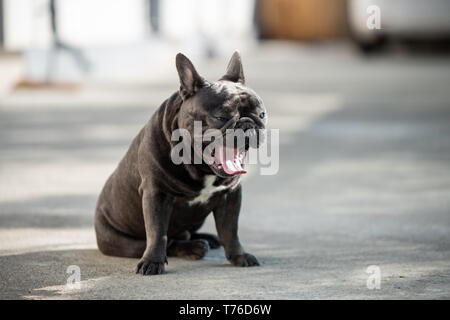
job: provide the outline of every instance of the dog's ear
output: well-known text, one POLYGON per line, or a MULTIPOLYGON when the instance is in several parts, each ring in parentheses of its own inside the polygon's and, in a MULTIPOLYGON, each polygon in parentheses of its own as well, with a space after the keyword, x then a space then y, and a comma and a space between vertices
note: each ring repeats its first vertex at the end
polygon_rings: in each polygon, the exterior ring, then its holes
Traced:
POLYGON ((195 94, 198 90, 205 85, 205 81, 197 72, 191 61, 184 55, 179 52, 176 56, 176 65, 180 80, 180 92, 181 96, 184 100, 195 94))
POLYGON ((220 80, 226 80, 234 82, 238 82, 243 84, 245 83, 245 79, 240 55, 238 51, 235 51, 232 56, 228 65, 226 73, 220 80))

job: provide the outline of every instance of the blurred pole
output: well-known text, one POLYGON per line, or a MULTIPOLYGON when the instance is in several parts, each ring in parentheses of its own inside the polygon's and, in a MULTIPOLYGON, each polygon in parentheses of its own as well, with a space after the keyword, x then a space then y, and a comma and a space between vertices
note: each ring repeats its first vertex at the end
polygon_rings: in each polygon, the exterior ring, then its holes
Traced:
POLYGON ((159 35, 160 28, 159 24, 159 20, 160 6, 159 0, 149 0, 149 13, 150 23, 152 31, 155 35, 159 35))
POLYGON ((253 26, 256 34, 256 38, 259 40, 263 40, 264 39, 264 35, 262 31, 262 26, 261 15, 260 10, 261 12, 261 4, 260 0, 256 0, 254 1, 253 14, 253 26))
POLYGON ((90 63, 84 55, 81 50, 72 46, 66 44, 60 39, 58 31, 56 0, 50 0, 49 5, 51 28, 53 39, 53 48, 50 52, 47 67, 47 79, 50 83, 52 76, 54 72, 54 64, 55 58, 54 54, 58 54, 60 51, 64 50, 70 53, 82 71, 87 72, 90 70, 90 63))
POLYGON ((55 0, 50 0, 49 5, 50 16, 51 24, 51 29, 54 43, 59 43, 59 39, 56 19, 56 11, 55 4, 55 0))
POLYGON ((4 26, 3 9, 3 0, 0 0, 0 49, 4 47, 4 26))

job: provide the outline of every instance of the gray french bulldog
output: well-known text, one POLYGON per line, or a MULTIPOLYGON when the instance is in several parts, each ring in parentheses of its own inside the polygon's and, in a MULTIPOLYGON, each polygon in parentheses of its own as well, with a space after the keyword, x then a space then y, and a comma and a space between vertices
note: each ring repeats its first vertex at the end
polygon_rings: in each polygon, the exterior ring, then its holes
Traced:
POLYGON ((105 184, 97 202, 95 218, 95 228, 98 247, 104 255, 141 258, 135 271, 144 275, 163 274, 168 255, 191 259, 202 259, 210 248, 224 247, 226 257, 234 266, 259 266, 258 260, 243 249, 238 237, 238 219, 240 211, 242 190, 240 183, 241 174, 245 173, 243 157, 250 147, 257 148, 263 139, 259 129, 264 129, 267 121, 265 108, 259 96, 251 88, 246 87, 240 55, 235 51, 230 61, 225 75, 217 82, 209 82, 199 75, 190 60, 180 53, 175 57, 181 88, 162 104, 132 142, 126 154, 105 184), (216 161, 210 164, 202 160, 199 164, 184 163, 176 164, 171 160, 171 151, 175 143, 171 133, 178 129, 186 129, 194 136, 194 121, 202 121, 202 130, 217 129, 224 133, 226 129, 240 129, 245 133, 251 132, 258 137, 255 147, 248 142, 249 135, 245 135, 245 145, 234 150, 234 159, 216 156, 216 161), (214 216, 218 236, 197 232, 212 211, 214 216))

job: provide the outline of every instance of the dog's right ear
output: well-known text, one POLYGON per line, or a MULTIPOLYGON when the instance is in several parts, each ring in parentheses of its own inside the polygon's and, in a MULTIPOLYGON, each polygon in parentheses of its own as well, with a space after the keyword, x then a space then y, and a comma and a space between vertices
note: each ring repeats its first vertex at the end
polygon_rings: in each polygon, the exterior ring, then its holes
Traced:
POLYGON ((242 84, 245 84, 245 78, 244 76, 242 64, 241 57, 238 51, 235 51, 232 56, 228 65, 226 74, 220 79, 222 80, 226 80, 234 82, 238 82, 242 84))
POLYGON ((183 100, 185 100, 190 97, 194 95, 199 89, 205 85, 205 81, 197 72, 191 61, 184 55, 179 52, 176 56, 176 65, 178 72, 180 80, 180 94, 183 100))

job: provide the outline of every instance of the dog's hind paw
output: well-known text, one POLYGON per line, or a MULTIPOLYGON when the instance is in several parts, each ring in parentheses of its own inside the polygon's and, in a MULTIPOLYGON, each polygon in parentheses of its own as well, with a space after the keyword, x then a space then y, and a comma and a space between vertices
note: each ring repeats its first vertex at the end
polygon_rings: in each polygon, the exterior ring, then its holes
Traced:
POLYGON ((178 241, 174 241, 167 251, 169 256, 175 256, 192 260, 198 260, 203 258, 207 253, 209 249, 209 245, 207 241, 202 239, 196 239, 198 240, 178 241))
POLYGON ((190 238, 191 240, 202 239, 207 241, 209 245, 210 249, 216 249, 220 247, 222 245, 221 244, 218 237, 216 235, 207 233, 193 233, 190 238))

